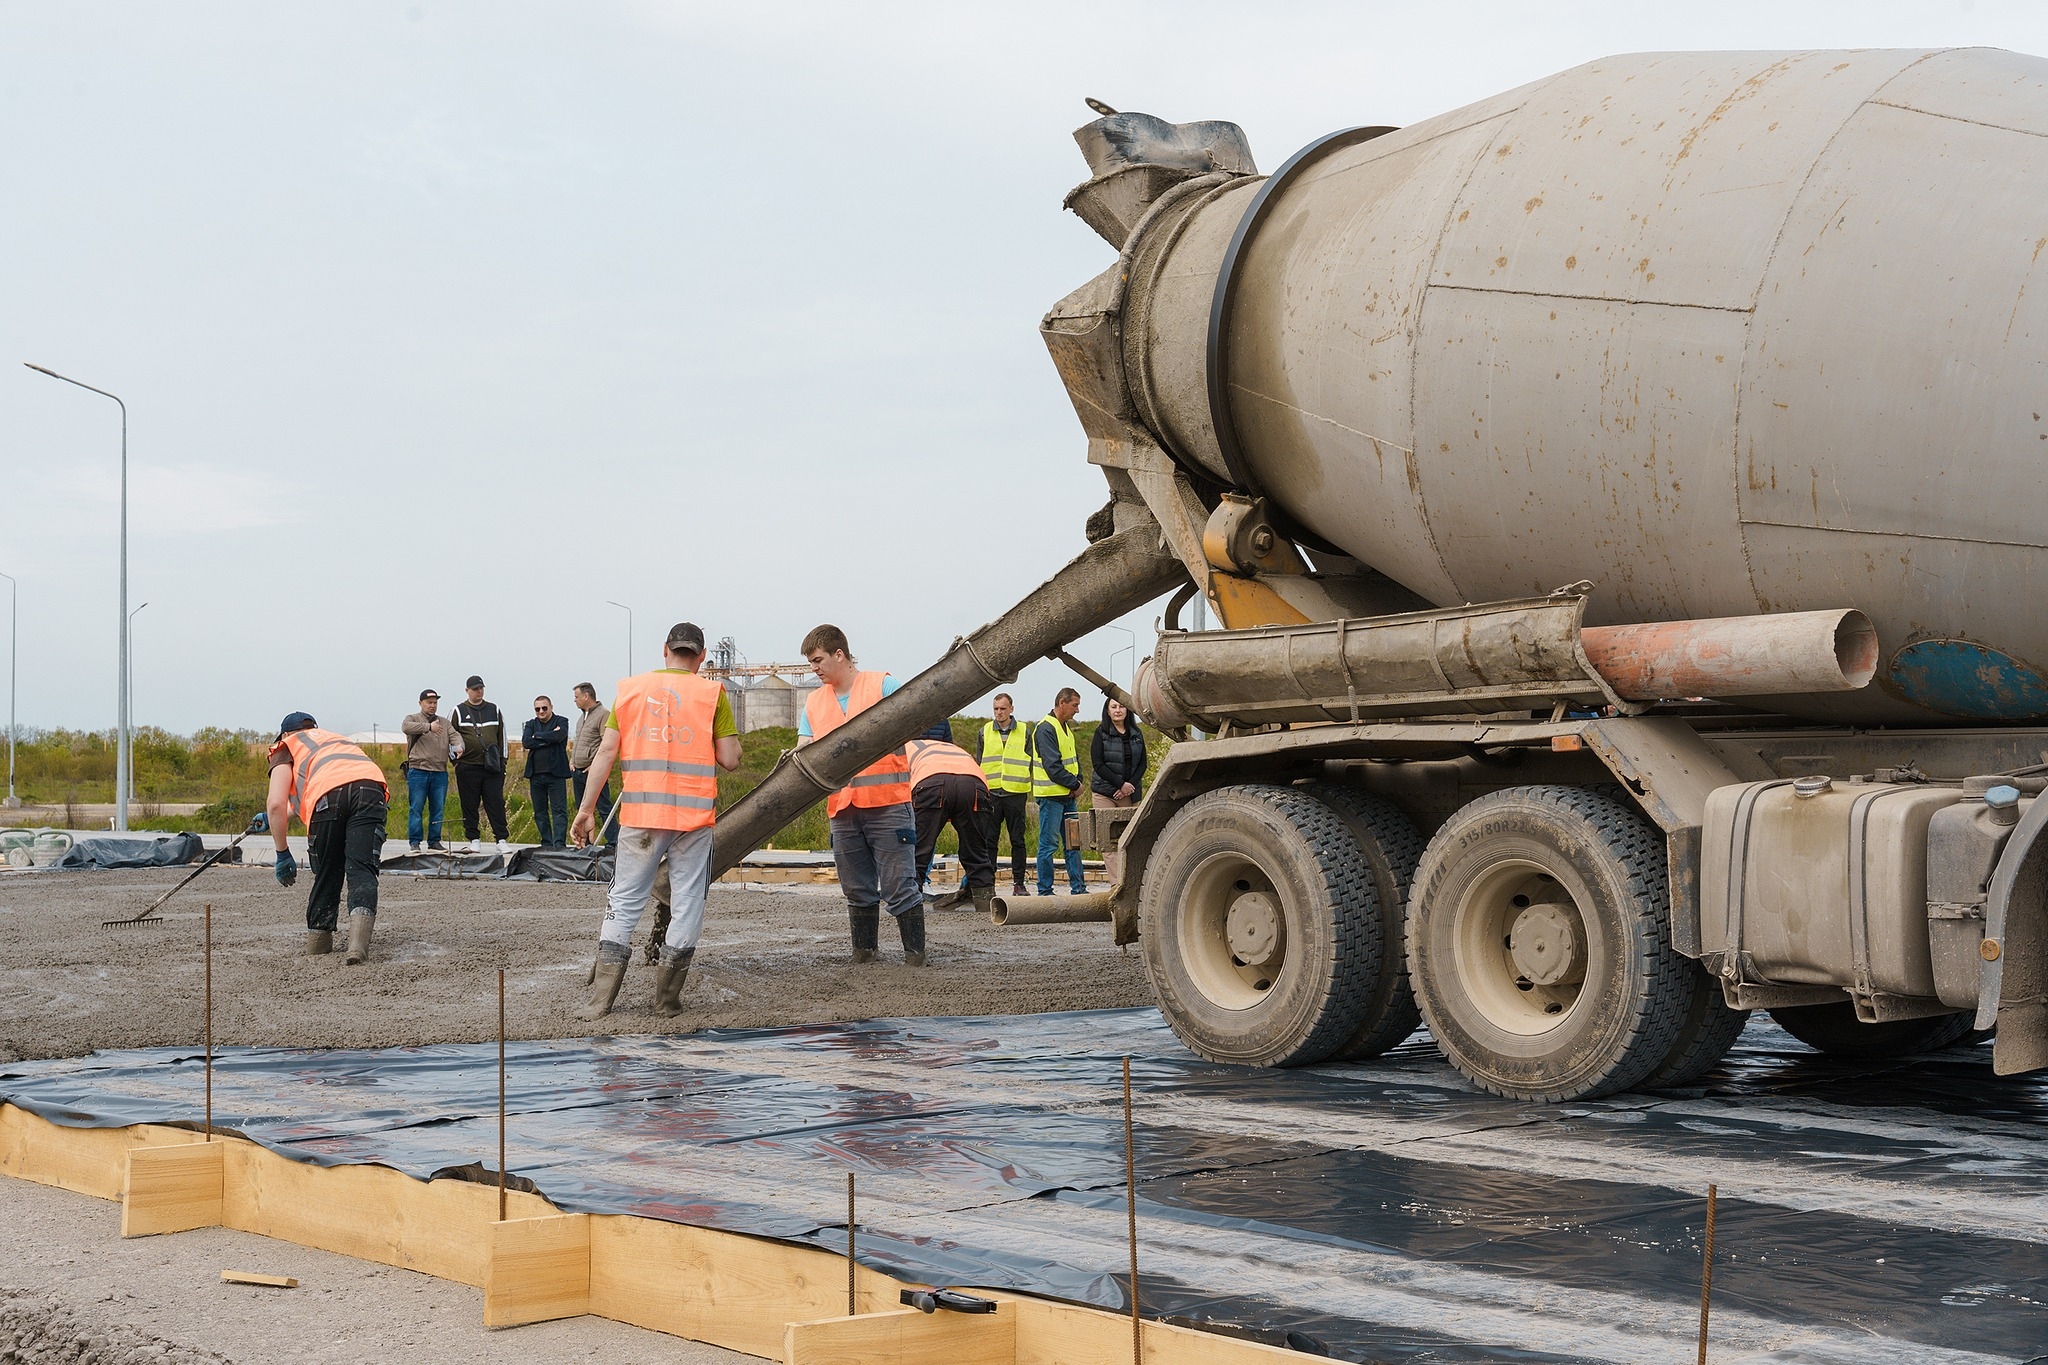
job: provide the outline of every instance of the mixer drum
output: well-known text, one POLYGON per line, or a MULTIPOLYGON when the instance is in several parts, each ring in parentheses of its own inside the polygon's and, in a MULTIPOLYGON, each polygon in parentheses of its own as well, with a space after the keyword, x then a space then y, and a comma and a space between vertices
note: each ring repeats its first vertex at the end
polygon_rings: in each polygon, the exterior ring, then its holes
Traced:
POLYGON ((1351 144, 1282 172, 1232 265, 1220 402, 1210 404, 1208 322, 1228 244, 1260 182, 1248 179, 1200 199, 1141 281, 1123 344, 1151 425, 1180 458, 1230 483, 1214 414, 1234 430, 1241 476, 1303 527, 1440 605, 1523 596, 1593 579, 1592 624, 1857 607, 1875 622, 1883 650, 1875 683, 1859 692, 1784 701, 1790 713, 1867 723, 2008 722, 2048 718, 2048 479, 2048 263, 2048 61, 1991 50, 1632 55, 1602 60, 1417 125, 1351 144))

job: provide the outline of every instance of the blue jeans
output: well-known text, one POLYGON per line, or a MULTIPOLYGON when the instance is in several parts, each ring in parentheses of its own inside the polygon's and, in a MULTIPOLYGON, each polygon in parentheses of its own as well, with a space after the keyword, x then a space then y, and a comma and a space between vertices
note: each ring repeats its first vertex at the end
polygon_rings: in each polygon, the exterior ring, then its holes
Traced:
POLYGON ((423 805, 425 809, 426 842, 437 849, 442 844, 442 817, 448 785, 448 775, 445 769, 437 773, 408 768, 406 773, 409 802, 408 839, 410 844, 418 845, 423 839, 423 805))
MULTIPOLYGON (((1063 797, 1039 797, 1037 801, 1039 817, 1039 831, 1037 851, 1037 879, 1039 896, 1052 896, 1055 889, 1055 856, 1064 844, 1064 823, 1066 816, 1077 813, 1077 798, 1071 794, 1063 797)), ((1085 889, 1081 852, 1077 849, 1066 848, 1065 858, 1070 887, 1075 894, 1082 894, 1085 889)))
POLYGON ((923 910, 915 867, 915 815, 910 802, 878 807, 850 807, 830 819, 831 844, 842 892, 852 910, 871 910, 878 906, 899 918, 912 908, 923 910))

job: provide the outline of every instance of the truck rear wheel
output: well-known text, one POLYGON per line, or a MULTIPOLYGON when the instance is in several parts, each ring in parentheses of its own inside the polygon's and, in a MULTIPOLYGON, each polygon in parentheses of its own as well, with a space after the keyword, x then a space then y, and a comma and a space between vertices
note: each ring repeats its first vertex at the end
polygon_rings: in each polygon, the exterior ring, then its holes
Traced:
POLYGON ((1381 971, 1356 1032, 1331 1055, 1341 1061, 1380 1056, 1413 1034, 1421 1020, 1408 979, 1405 948, 1406 909, 1414 875, 1426 842, 1402 811, 1384 798, 1357 787, 1331 783, 1312 783, 1303 789, 1336 812, 1354 836, 1371 874, 1383 948, 1381 971))
POLYGON ((1855 1060, 1882 1060, 1932 1052, 1958 1044, 1974 1032, 1971 1013, 1948 1014, 1868 1024, 1858 1020, 1853 1002, 1842 1001, 1833 1003, 1771 1009, 1772 1020, 1798 1040, 1830 1056, 1855 1060))
POLYGON ((1335 811, 1296 788, 1241 784, 1208 792, 1192 800, 1166 824, 1146 862, 1141 888, 1142 939, 1148 973, 1162 1010, 1181 1041, 1200 1055, 1219 1062, 1264 1066, 1302 1065, 1326 1059, 1355 1035, 1381 973, 1383 946, 1370 869, 1355 840, 1335 811))
POLYGON ((1639 1083, 1670 1056, 1694 997, 1688 975, 1699 969, 1670 948, 1665 846, 1663 836, 1634 811, 1613 798, 1571 786, 1535 786, 1496 791, 1460 809, 1432 838, 1417 871, 1408 935, 1410 977, 1423 1016, 1448 1059, 1481 1087, 1510 1098, 1552 1102, 1614 1093, 1639 1083))
POLYGON ((1728 1008, 1720 982, 1694 963, 1692 969, 1694 993, 1668 1054, 1639 1085, 1644 1089, 1672 1088, 1690 1085, 1712 1070, 1742 1034, 1749 1020, 1749 1011, 1728 1008))

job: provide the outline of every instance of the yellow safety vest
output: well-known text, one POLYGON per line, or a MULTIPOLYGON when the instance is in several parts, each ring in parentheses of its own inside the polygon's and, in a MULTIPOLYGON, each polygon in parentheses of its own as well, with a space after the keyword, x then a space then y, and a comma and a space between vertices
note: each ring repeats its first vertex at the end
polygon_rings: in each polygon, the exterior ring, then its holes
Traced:
POLYGON ((981 730, 981 765, 985 781, 992 791, 1021 794, 1032 791, 1035 767, 1035 758, 1030 739, 1031 726, 1020 721, 1013 724, 1006 738, 992 721, 981 730))
MULTIPOLYGON (((1051 724, 1057 733, 1061 761, 1068 771, 1078 777, 1080 772, 1073 730, 1048 713, 1040 723, 1051 724)), ((1034 762, 1033 769, 1033 791, 1035 798, 1076 796, 1078 788, 1071 790, 1055 783, 1045 771, 1034 762)))

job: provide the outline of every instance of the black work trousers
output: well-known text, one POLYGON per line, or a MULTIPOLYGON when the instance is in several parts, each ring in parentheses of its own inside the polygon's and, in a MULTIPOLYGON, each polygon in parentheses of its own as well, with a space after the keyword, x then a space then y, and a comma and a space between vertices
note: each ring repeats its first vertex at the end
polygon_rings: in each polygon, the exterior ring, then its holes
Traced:
POLYGON ((912 791, 912 802, 916 832, 915 852, 917 877, 921 886, 930 868, 940 831, 949 821, 957 833, 964 884, 970 887, 994 886, 994 850, 989 818, 989 791, 981 781, 962 773, 939 773, 921 780, 912 791))
POLYGON ((346 784, 323 797, 308 827, 309 868, 312 878, 306 914, 308 930, 331 932, 336 930, 343 886, 346 882, 349 910, 376 914, 382 845, 385 839, 388 797, 380 783, 366 779, 346 784))
POLYGON ((480 801, 499 842, 508 838, 504 798, 504 774, 502 770, 491 770, 479 763, 466 765, 458 764, 455 769, 465 838, 473 841, 479 838, 479 805, 480 801))
POLYGON ((568 778, 550 775, 535 775, 528 778, 539 844, 546 849, 566 847, 568 830, 567 799, 568 778))
POLYGON ((1033 852, 1026 847, 1026 816, 1032 800, 1028 792, 1015 793, 991 791, 986 837, 992 869, 997 856, 1002 830, 1007 828, 1011 847, 1011 865, 1013 886, 1021 887, 1027 885, 1027 868, 1033 852))

